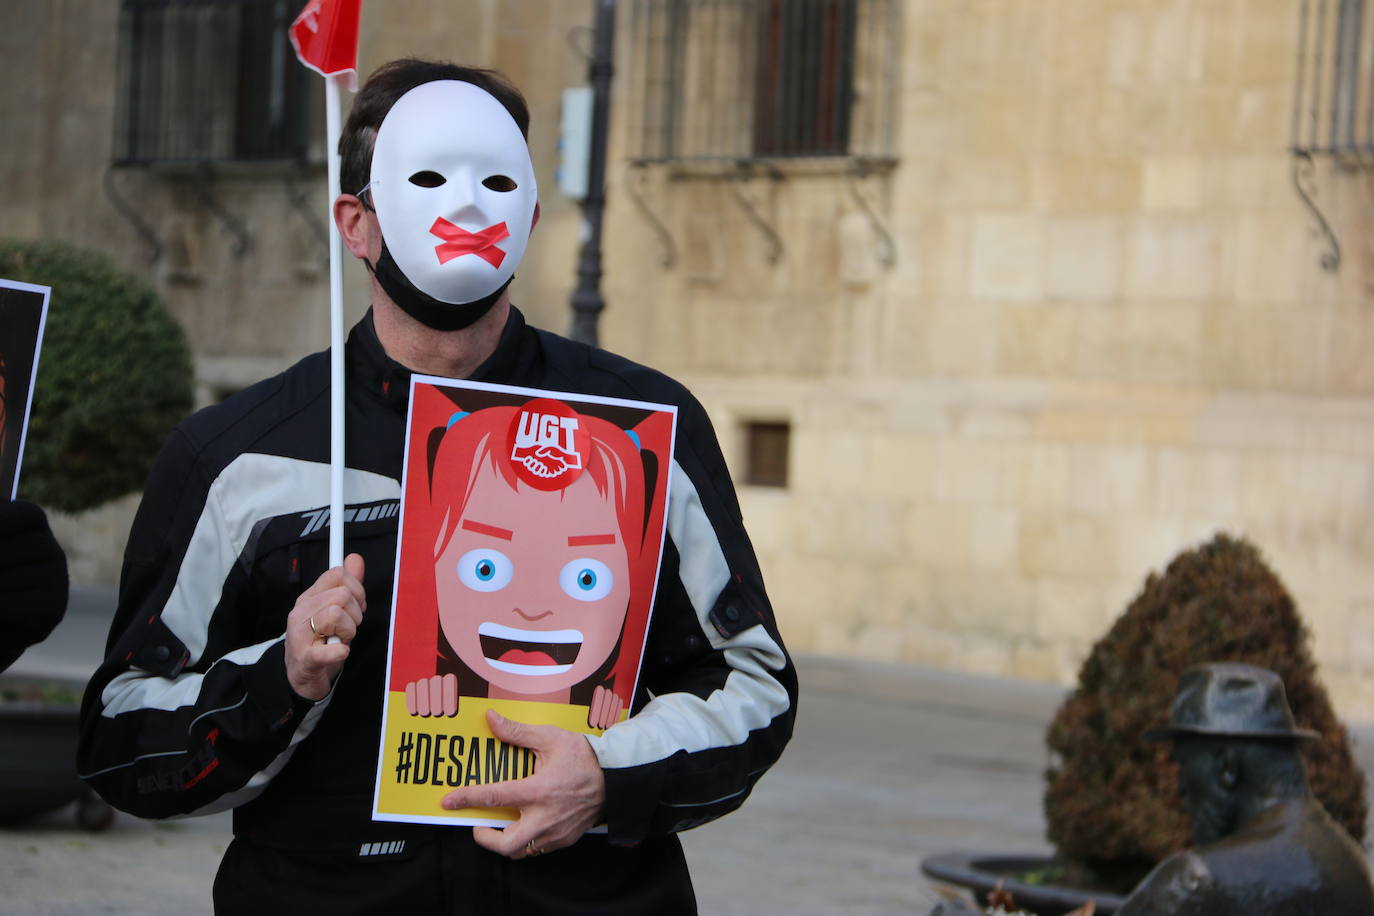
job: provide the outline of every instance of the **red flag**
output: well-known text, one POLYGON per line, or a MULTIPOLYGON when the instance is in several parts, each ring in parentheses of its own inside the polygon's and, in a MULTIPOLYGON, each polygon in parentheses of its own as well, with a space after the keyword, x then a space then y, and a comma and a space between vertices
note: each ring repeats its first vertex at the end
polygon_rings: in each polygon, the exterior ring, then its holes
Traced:
POLYGON ((349 89, 356 91, 356 65, 361 0, 310 0, 289 28, 289 37, 301 63, 324 76, 349 73, 349 89))

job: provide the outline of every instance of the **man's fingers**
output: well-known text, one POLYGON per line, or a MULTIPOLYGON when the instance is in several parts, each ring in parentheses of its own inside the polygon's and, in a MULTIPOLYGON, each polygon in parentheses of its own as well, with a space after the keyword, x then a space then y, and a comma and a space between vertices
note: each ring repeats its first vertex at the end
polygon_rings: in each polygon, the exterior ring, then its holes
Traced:
POLYGON ((360 554, 351 554, 345 558, 344 566, 330 568, 323 573, 302 593, 302 597, 316 595, 333 588, 345 588, 361 605, 365 605, 366 595, 362 582, 366 564, 360 554))
POLYGON ((327 604, 314 610, 305 617, 304 629, 309 631, 310 638, 314 640, 337 636, 344 642, 349 642, 356 636, 358 624, 362 617, 355 607, 342 607, 336 604, 327 604))
POLYGON ((473 837, 475 842, 489 851, 511 858, 521 859, 526 856, 525 848, 529 840, 520 832, 518 823, 502 829, 487 827, 473 827, 473 837))
POLYGON ((449 810, 456 810, 466 808, 521 808, 537 801, 541 798, 538 787, 531 789, 528 784, 533 777, 529 778, 460 788, 448 793, 441 801, 442 807, 449 810))
POLYGON ((324 643, 316 643, 307 649, 305 654, 304 663, 308 672, 319 672, 343 662, 349 654, 349 647, 343 643, 332 644, 324 643))
POLYGON ((344 587, 336 587, 318 595, 316 599, 317 603, 324 608, 332 607, 337 608, 351 618, 355 625, 360 624, 363 617, 365 605, 360 602, 352 590, 344 587))
POLYGON ((352 553, 345 557, 344 564, 344 570, 352 576, 359 583, 364 582, 365 564, 364 558, 360 554, 352 553))

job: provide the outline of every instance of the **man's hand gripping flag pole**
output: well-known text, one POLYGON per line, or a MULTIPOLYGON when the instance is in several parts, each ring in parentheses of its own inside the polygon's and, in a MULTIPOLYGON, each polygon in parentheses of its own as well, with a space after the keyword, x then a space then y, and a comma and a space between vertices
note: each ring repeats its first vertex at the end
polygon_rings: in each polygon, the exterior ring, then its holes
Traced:
MULTIPOLYGON (((340 84, 346 83, 350 90, 356 91, 356 62, 361 0, 309 0, 289 29, 290 40, 301 63, 325 77, 326 146, 328 159, 328 184, 327 219, 329 234, 331 339, 331 453, 329 551, 329 565, 335 567, 343 565, 343 487, 345 462, 344 447, 344 348, 341 238, 333 214, 333 203, 340 194, 340 163, 338 147, 341 130, 340 84)), ((338 643, 338 636, 331 636, 327 642, 338 643)))

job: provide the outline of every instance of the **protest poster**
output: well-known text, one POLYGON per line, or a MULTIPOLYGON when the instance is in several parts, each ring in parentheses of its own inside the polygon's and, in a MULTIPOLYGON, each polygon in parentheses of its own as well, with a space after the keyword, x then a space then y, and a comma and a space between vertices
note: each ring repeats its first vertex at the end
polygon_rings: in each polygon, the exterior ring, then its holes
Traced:
POLYGON ((436 824, 505 826, 517 812, 504 809, 443 810, 439 801, 456 787, 522 778, 533 773, 534 754, 495 739, 486 722, 488 708, 519 721, 596 734, 627 717, 639 673, 662 555, 677 409, 669 405, 415 376, 411 383, 397 563, 373 816, 378 820, 436 824))
POLYGON ((17 497, 19 477, 49 300, 50 287, 0 279, 0 499, 17 497))

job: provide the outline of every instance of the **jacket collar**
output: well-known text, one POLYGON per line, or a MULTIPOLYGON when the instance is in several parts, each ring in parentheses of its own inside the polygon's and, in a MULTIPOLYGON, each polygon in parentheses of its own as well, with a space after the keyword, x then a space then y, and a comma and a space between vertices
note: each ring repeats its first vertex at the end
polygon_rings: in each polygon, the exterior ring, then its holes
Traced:
MULTIPOLYGON (((412 370, 391 358, 386 352, 376 333, 373 311, 369 309, 366 315, 351 331, 346 346, 349 380, 356 386, 359 382, 365 390, 402 412, 406 411, 412 370)), ((498 382, 510 379, 517 365, 526 324, 522 313, 512 305, 497 345, 492 354, 469 376, 469 380, 498 382)))

